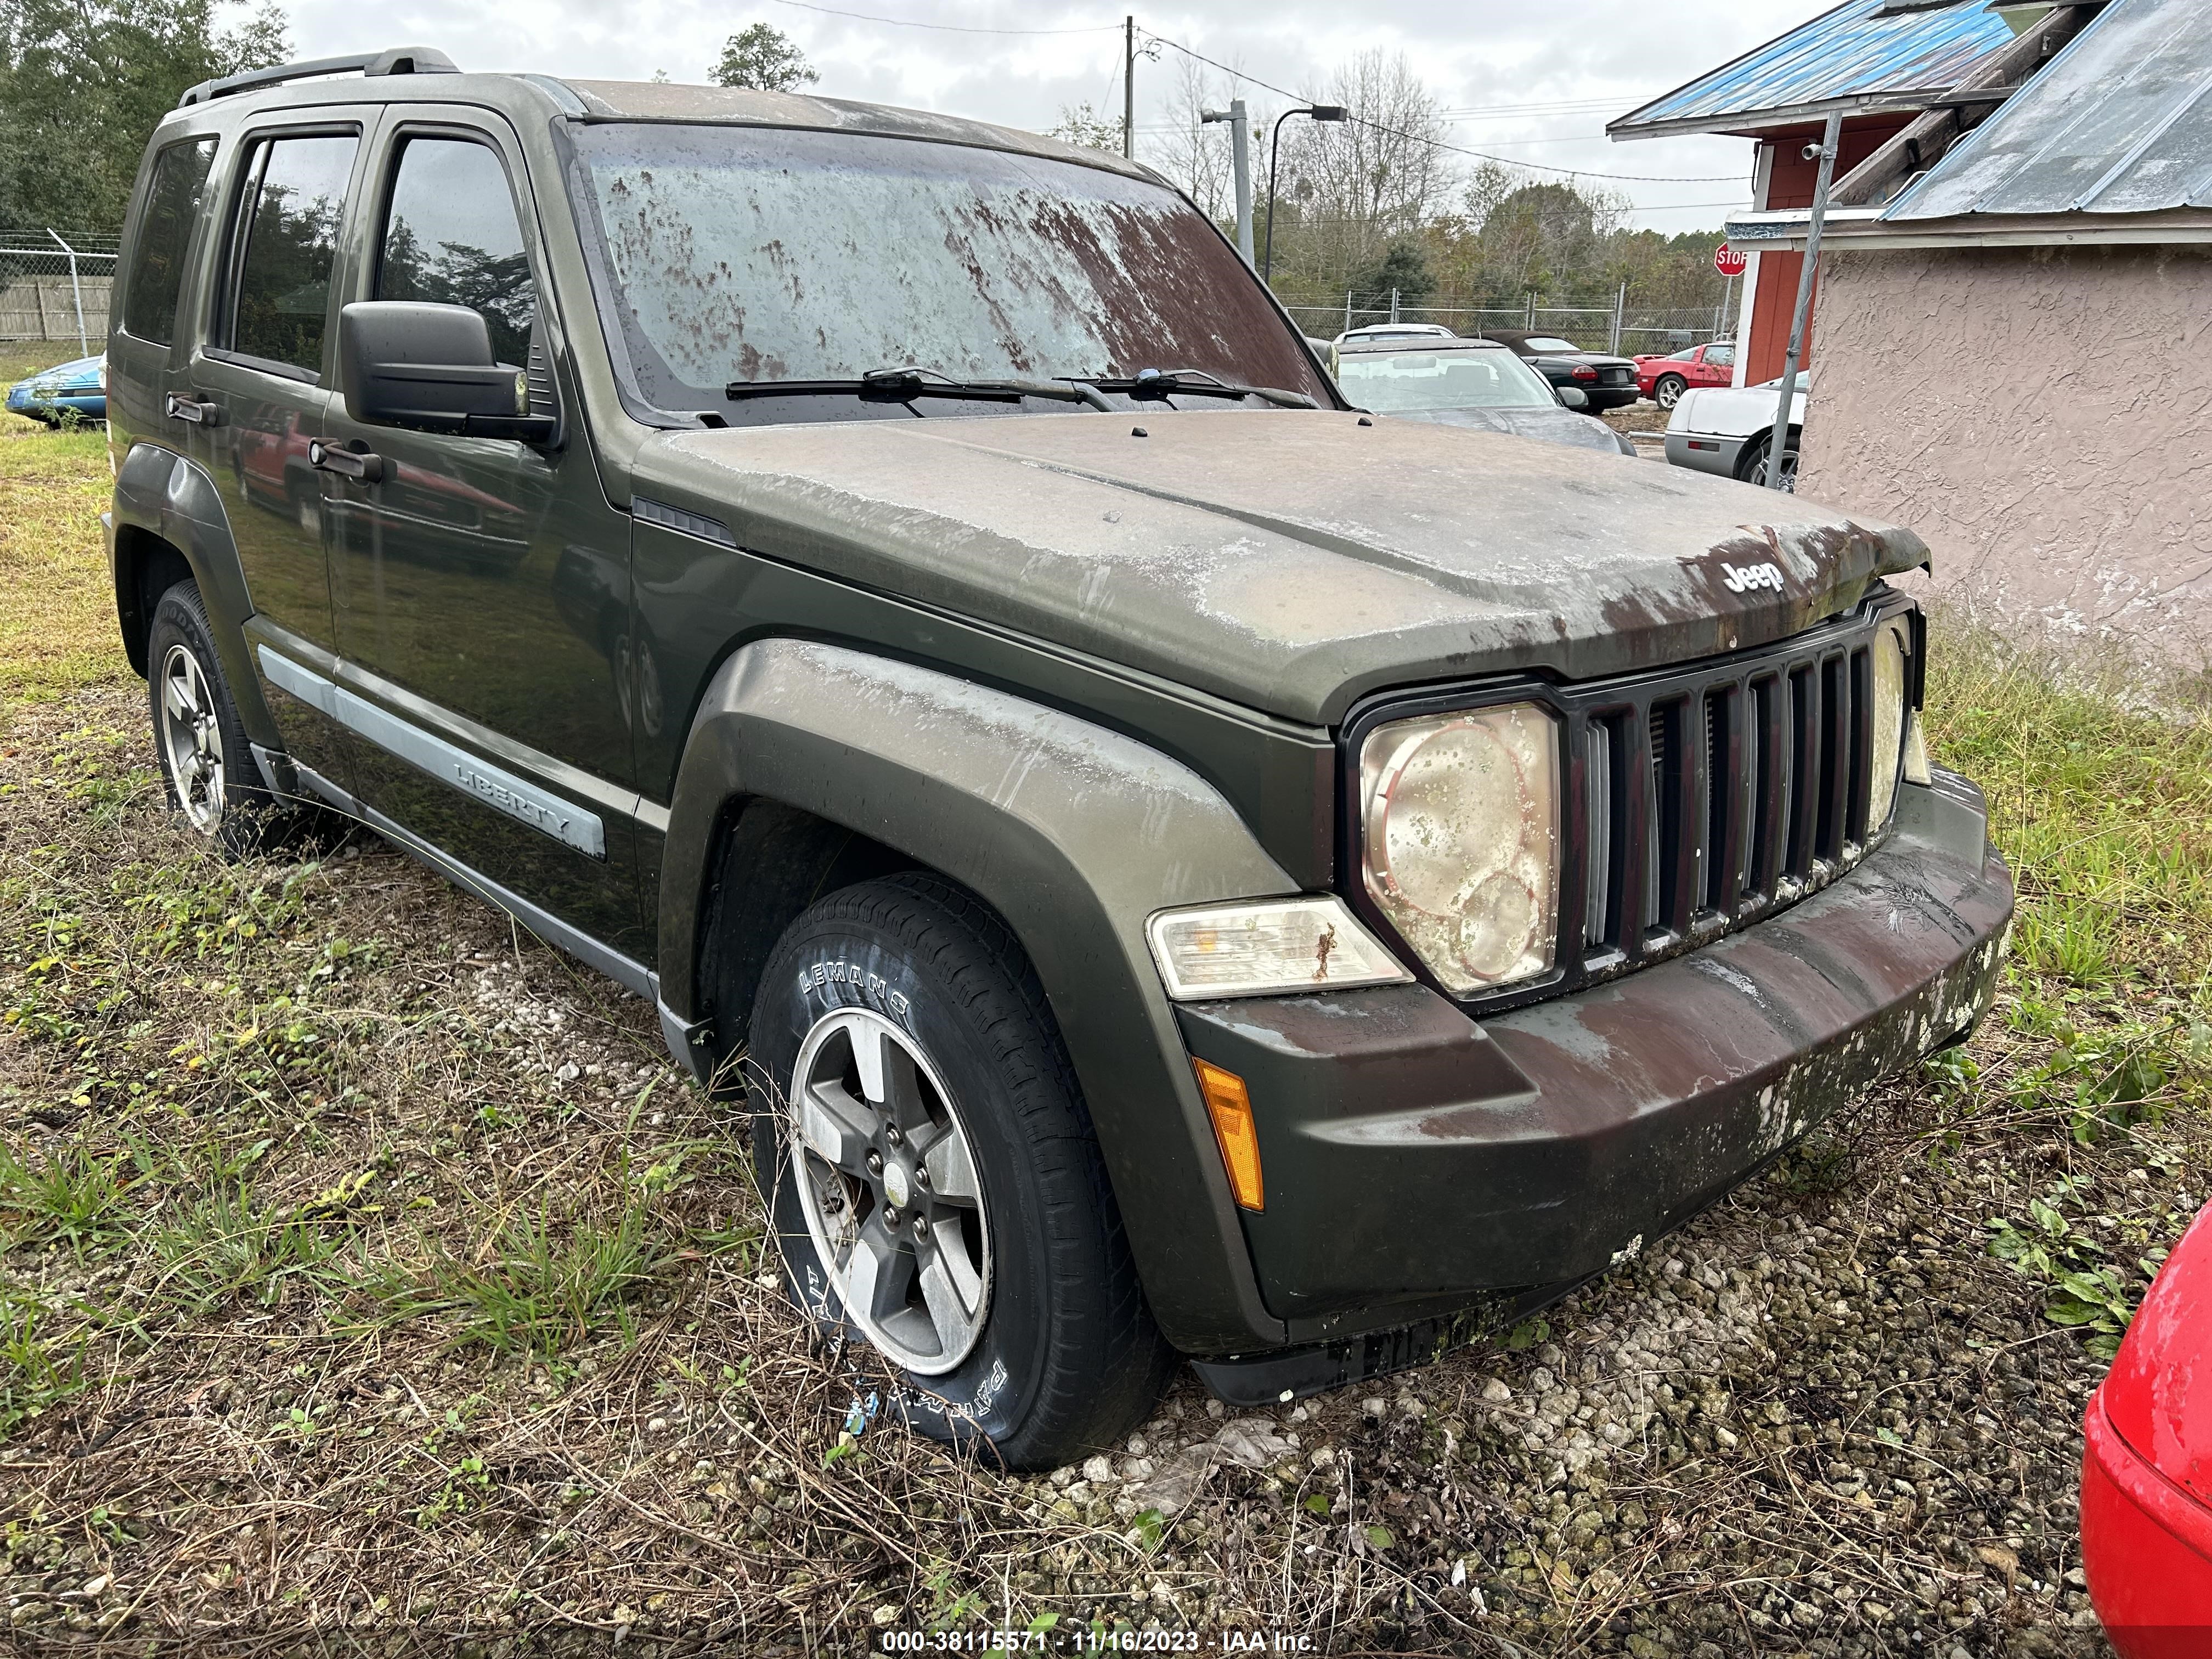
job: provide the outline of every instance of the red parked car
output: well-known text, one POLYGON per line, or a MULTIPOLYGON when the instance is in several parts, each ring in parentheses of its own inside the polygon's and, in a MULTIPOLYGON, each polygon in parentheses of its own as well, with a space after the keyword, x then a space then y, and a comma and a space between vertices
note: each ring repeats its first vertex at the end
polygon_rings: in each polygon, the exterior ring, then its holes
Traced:
POLYGON ((2136 1316, 2109 1373, 2087 1406, 2081 1513, 2083 1563, 2093 1604, 2121 1659, 2197 1659, 2212 1651, 2212 1206, 2207 1206, 2171 1254, 2136 1316))
POLYGON ((1639 392, 1664 409, 1671 410, 1685 391, 1695 387, 1732 386, 1736 350, 1734 342, 1713 342, 1666 356, 1638 355, 1633 359, 1639 392))

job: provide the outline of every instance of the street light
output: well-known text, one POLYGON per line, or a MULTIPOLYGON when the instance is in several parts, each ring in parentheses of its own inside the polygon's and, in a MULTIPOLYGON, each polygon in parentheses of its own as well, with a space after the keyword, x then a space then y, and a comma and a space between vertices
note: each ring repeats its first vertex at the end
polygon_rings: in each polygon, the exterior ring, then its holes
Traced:
POLYGON ((1274 122, 1271 136, 1268 200, 1269 211, 1261 271, 1264 283, 1271 279, 1273 225, 1276 204, 1276 182, 1280 129, 1283 121, 1293 115, 1303 114, 1317 122, 1343 122, 1348 118, 1347 108, 1339 106, 1310 106, 1285 110, 1274 122))

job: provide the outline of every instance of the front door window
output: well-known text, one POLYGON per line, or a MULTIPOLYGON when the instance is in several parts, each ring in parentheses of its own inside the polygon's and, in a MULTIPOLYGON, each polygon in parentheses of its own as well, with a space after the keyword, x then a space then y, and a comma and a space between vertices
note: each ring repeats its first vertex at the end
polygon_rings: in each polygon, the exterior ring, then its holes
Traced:
POLYGON ((497 358, 520 367, 527 361, 536 313, 535 290, 515 210, 502 167, 495 152, 481 143, 437 137, 409 138, 401 149, 379 265, 375 298, 466 306, 483 315, 497 358))

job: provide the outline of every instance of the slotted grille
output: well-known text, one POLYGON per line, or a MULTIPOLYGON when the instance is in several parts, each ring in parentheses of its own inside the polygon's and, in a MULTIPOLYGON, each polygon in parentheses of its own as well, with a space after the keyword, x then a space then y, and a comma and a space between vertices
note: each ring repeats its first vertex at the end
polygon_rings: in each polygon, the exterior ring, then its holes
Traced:
MULTIPOLYGON (((1911 609, 1904 597, 1881 591, 1852 613, 1765 649, 1608 684, 1522 689, 1500 701, 1537 696, 1561 717, 1565 779, 1558 968, 1547 978, 1466 999, 1484 1004, 1516 1002, 1619 974, 1695 946, 1794 902, 1850 870, 1888 829, 1863 833, 1872 781, 1872 645, 1878 627, 1911 609)), ((1362 715, 1359 727, 1415 711, 1402 703, 1362 715)), ((1917 618, 1910 633, 1916 659, 1920 638, 1917 618)), ((1439 696, 1420 708, 1449 705, 1439 696)))
POLYGON ((1870 646, 1863 636, 1820 644, 1803 657, 1737 663, 1695 678, 1670 680, 1571 711, 1569 734, 1580 750, 1584 841, 1582 952, 1589 972, 1604 972, 1663 953, 1802 896, 1856 862, 1869 793, 1871 709, 1870 646), (1625 747, 1623 733, 1642 737, 1625 747))

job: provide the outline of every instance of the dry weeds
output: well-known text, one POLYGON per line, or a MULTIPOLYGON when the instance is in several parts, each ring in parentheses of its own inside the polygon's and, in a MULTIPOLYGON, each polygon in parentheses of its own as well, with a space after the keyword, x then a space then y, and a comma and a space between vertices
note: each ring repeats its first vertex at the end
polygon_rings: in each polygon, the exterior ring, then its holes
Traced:
MULTIPOLYGON (((73 667, 0 705, 0 1539, 15 1644, 100 1651, 860 1651, 898 1632, 1037 1628, 1057 1650, 1094 1626, 1297 1633, 1335 1652, 1889 1655, 2094 1654, 2071 1531, 2080 1407, 2101 1369, 2095 1325, 2055 1326, 2056 1281, 1989 1255, 1992 1218, 2030 1227, 2036 1198, 2064 1224, 2045 1253, 2118 1273, 2120 1306, 2204 1194, 2207 919, 2203 738, 2066 699, 1996 659, 1960 658, 1943 741, 1990 776, 2031 902, 2024 965, 1966 1059, 1885 1091, 1716 1212, 1492 1350, 1292 1408, 1231 1419, 1186 1376, 1134 1443, 1045 1480, 1012 1479, 847 1417, 885 1381, 863 1353, 811 1352, 766 1261, 740 1126, 668 1068, 649 1012, 369 839, 296 860, 221 865, 161 811, 138 688, 97 642, 108 620, 82 584, 61 590, 47 643, 94 654, 110 685, 72 690, 73 667)), ((0 567, 14 607, 28 568, 0 567)))

